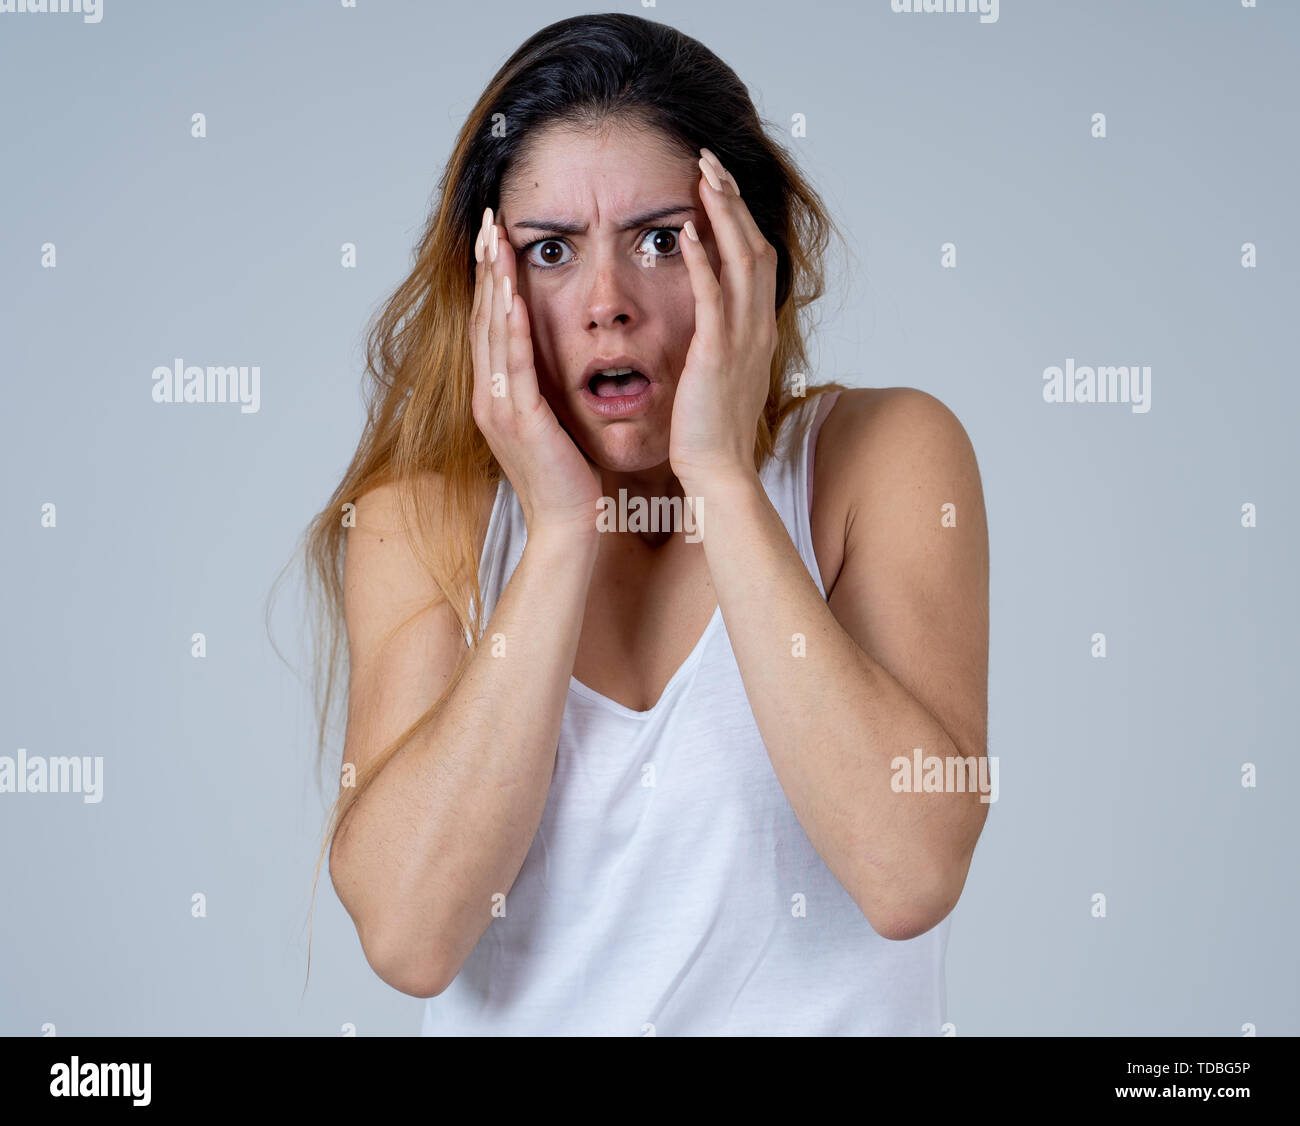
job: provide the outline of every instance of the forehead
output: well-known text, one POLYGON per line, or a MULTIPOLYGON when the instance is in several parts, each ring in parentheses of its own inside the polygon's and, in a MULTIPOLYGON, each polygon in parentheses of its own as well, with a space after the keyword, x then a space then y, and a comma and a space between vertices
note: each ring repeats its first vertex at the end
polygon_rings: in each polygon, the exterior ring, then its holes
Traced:
POLYGON ((575 218, 585 215, 595 207, 618 218, 652 198, 669 194, 689 204, 700 174, 696 161, 662 132, 642 125, 621 125, 599 131, 571 126, 548 126, 527 144, 514 168, 501 182, 500 205, 516 216, 540 210, 561 217, 575 218))

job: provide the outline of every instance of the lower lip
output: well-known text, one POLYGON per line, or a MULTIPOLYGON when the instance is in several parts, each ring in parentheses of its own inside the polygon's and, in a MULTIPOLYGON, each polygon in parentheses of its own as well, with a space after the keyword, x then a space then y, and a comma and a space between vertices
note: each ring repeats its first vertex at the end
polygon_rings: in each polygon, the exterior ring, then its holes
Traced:
POLYGON ((581 400, 596 414, 606 418, 622 418, 642 413, 647 406, 658 384, 651 382, 636 394, 604 397, 596 395, 584 384, 580 389, 581 400))

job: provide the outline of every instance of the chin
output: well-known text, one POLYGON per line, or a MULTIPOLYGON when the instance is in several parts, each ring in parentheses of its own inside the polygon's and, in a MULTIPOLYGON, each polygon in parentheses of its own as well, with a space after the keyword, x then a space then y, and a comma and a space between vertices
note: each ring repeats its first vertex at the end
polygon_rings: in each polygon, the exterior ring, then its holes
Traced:
POLYGON ((654 469, 668 462, 668 438, 666 433, 634 433, 631 424, 621 424, 593 437, 589 444, 583 444, 588 456, 602 469, 618 473, 637 473, 654 469))
POLYGON ((558 403, 548 395, 547 398, 565 430, 585 454, 599 467, 609 472, 634 473, 655 469, 669 461, 669 431, 671 416, 671 399, 665 408, 646 415, 606 423, 591 417, 584 404, 562 400, 558 403))

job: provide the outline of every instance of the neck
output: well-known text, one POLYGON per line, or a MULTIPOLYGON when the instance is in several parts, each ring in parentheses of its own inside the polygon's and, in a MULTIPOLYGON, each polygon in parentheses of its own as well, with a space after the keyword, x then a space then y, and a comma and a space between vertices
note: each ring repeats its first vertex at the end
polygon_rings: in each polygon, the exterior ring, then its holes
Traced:
POLYGON ((601 469, 602 494, 618 499, 619 489, 626 489, 629 498, 636 497, 681 497, 683 492, 680 482, 671 470, 670 463, 666 462, 658 466, 633 472, 623 472, 601 469))
MULTIPOLYGON (((630 504, 636 497, 644 498, 649 503, 658 498, 671 499, 684 497, 681 483, 672 471, 670 463, 666 461, 661 465, 633 472, 623 472, 601 469, 602 495, 611 498, 615 506, 620 506, 620 490, 626 490, 626 502, 630 504)), ((620 541, 635 541, 655 549, 673 538, 674 530, 661 528, 654 531, 621 530, 615 534, 620 541)))

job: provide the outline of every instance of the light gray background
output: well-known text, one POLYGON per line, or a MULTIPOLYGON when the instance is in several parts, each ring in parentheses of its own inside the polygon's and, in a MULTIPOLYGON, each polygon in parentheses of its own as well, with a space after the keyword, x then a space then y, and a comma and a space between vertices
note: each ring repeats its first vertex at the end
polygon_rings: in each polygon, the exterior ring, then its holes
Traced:
MULTIPOLYGON (((565 15, 616 8, 675 24, 735 67, 849 235, 855 259, 833 282, 815 377, 925 388, 963 420, 981 461, 993 550, 989 751, 1000 758, 1002 783, 953 922, 948 1011, 959 1035, 1020 1034, 1297 1034, 1297 1006, 1295 592, 1298 6, 1282 0, 1004 0, 996 24, 957 14, 892 14, 888 0, 570 4, 495 0, 491 5, 380 0, 210 4, 109 0, 97 26, 74 15, 0 14, 2 465, 6 503, 0 755, 103 755, 105 800, 88 806, 76 795, 0 794, 0 1034, 228 1034, 416 1034, 423 1005, 374 976, 323 871, 306 995, 306 913, 327 795, 313 776, 309 697, 268 644, 263 599, 308 519, 328 499, 360 436, 363 325, 402 277, 457 128, 496 68, 530 33, 565 15), (260 364, 262 409, 153 403, 151 371, 178 356, 197 364, 260 364), (1043 403, 1041 372, 1071 356, 1085 364, 1150 364, 1153 409, 1043 403), (358 244, 359 269, 340 269, 341 243, 358 244), (957 244, 958 269, 940 269, 939 246, 957 244), (1109 138, 1089 136, 1095 111, 1108 114, 1109 138), (807 115, 807 139, 788 138, 792 114, 807 115), (207 659, 188 655, 194 631, 208 635, 207 659), (1241 268, 1244 241, 1258 244, 1259 268, 1241 268), (44 502, 58 504, 57 529, 39 526, 44 502), (43 242, 57 244, 57 269, 40 268, 43 242), (207 114, 207 139, 189 136, 193 112, 207 114), (1090 657, 1093 632, 1107 634, 1109 656, 1090 657), (193 892, 207 894, 208 918, 191 918, 193 892), (1258 764, 1258 788, 1240 786, 1245 761, 1258 764), (1258 505, 1258 528, 1240 526, 1245 501, 1258 505), (1107 918, 1089 913, 1095 891, 1108 897, 1107 918)), ((273 623, 277 643, 305 675, 297 580, 285 586, 273 623)))

